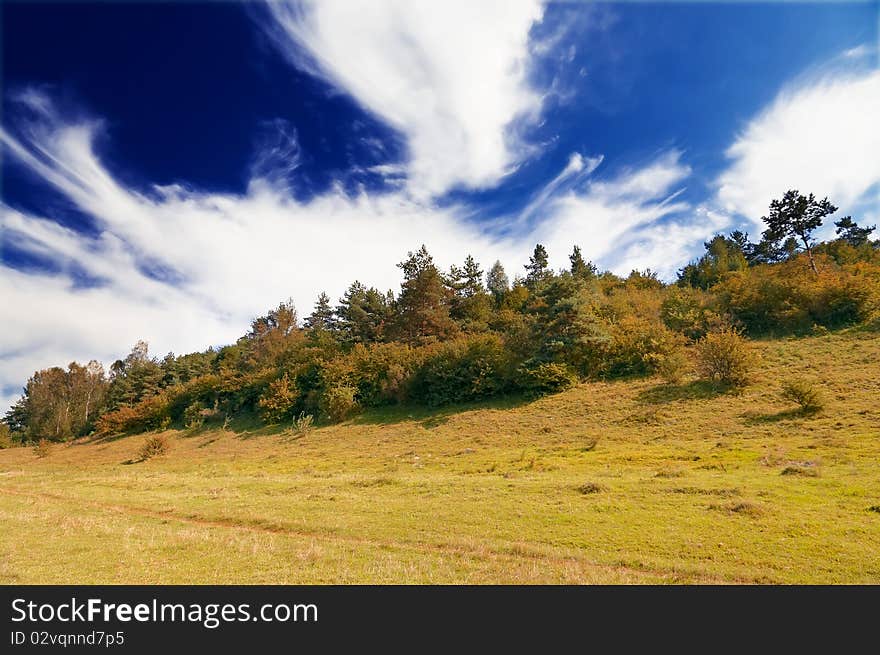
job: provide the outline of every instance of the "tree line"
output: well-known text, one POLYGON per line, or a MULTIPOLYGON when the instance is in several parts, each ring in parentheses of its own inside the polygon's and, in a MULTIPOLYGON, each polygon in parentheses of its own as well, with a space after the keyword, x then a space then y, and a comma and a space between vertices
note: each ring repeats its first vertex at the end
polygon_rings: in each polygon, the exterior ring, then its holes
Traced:
POLYGON ((713 334, 733 331, 752 336, 800 333, 874 321, 880 306, 880 241, 870 239, 875 227, 861 227, 849 216, 836 220, 836 238, 818 243, 813 234, 836 209, 829 201, 792 190, 771 203, 761 240, 753 244, 743 232, 718 235, 705 244, 705 254, 681 269, 676 283, 663 284, 652 271, 632 271, 626 278, 598 270, 575 245, 565 269, 552 271, 546 249, 538 243, 527 263, 512 278, 497 260, 486 272, 473 256, 442 270, 423 245, 398 264, 403 279, 396 294, 354 281, 335 305, 326 293, 320 294, 311 313, 300 320, 292 301, 284 302, 251 322, 250 329, 232 345, 190 354, 154 358, 143 340, 107 371, 96 361, 37 371, 28 381, 21 397, 7 413, 0 428, 14 441, 67 440, 82 436, 193 426, 250 415, 272 424, 308 417, 323 421, 340 421, 367 407, 401 403, 433 405, 470 402, 505 394, 538 395, 562 390, 582 380, 657 374, 676 377, 676 369, 688 366, 688 346, 713 334))

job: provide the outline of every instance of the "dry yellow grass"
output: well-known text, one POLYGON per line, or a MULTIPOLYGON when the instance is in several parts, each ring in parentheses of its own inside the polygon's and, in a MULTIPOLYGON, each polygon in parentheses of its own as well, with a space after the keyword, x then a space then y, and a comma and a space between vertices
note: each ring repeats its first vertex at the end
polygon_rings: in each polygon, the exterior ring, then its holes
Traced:
POLYGON ((720 394, 695 381, 669 387, 658 379, 589 384, 530 403, 516 401, 436 412, 400 408, 375 412, 345 424, 315 429, 300 438, 276 430, 168 432, 168 454, 133 464, 145 435, 55 446, 46 458, 37 458, 29 447, 0 451, 0 583, 661 583, 665 582, 880 583, 880 511, 880 456, 880 334, 855 331, 811 338, 760 342, 761 366, 755 381, 738 394, 720 394), (806 416, 780 397, 783 381, 802 377, 816 381, 824 393, 825 409, 806 416))

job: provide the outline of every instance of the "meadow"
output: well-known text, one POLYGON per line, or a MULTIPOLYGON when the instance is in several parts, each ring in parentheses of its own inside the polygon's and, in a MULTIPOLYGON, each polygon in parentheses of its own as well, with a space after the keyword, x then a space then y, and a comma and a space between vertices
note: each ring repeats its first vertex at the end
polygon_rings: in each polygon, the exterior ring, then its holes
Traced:
POLYGON ((0 584, 70 583, 169 584, 247 583, 880 583, 880 333, 855 328, 811 337, 756 341, 761 357, 754 380, 738 393, 690 378, 672 385, 657 377, 583 383, 567 391, 535 400, 516 398, 444 409, 376 408, 347 421, 296 434, 286 426, 263 427, 247 420, 186 430, 168 430, 169 452, 142 462, 136 456, 148 435, 89 437, 52 445, 40 457, 31 446, 0 450, 0 584), (804 413, 780 394, 784 381, 808 379, 821 389, 825 406, 816 413, 804 413))

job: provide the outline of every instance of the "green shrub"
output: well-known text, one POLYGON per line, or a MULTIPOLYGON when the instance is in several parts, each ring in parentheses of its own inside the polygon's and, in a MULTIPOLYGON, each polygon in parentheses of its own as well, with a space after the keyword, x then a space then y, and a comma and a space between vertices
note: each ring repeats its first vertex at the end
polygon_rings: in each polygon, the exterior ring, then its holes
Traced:
POLYGON ((268 423, 279 423, 287 419, 293 411, 300 396, 299 390, 294 382, 290 380, 288 374, 284 373, 281 377, 269 383, 266 389, 259 399, 258 403, 263 419, 268 423))
POLYGON ((783 398, 799 405, 803 413, 815 413, 824 408, 824 402, 822 394, 820 390, 814 383, 804 380, 784 381, 782 393, 783 398))
POLYGON ((309 414, 301 413, 291 422, 291 430, 294 436, 300 437, 305 436, 312 430, 314 421, 313 416, 309 414))
POLYGON ((358 344, 348 353, 323 364, 320 373, 321 384, 325 387, 340 386, 352 386, 357 389, 356 400, 360 406, 378 406, 404 402, 408 397, 413 374, 427 350, 415 348, 405 344, 395 343, 381 343, 368 345, 358 344))
POLYGON ((495 335, 473 335, 459 338, 429 347, 425 358, 414 374, 410 389, 412 400, 434 406, 471 401, 495 396, 510 388, 511 368, 510 357, 506 351, 502 339, 495 335))
POLYGON ((205 408, 204 407, 201 402, 197 401, 190 404, 183 413, 183 419, 185 427, 195 429, 202 427, 204 423, 204 417, 202 413, 205 408))
POLYGON ((517 380, 520 387, 529 392, 541 395, 563 391, 575 385, 578 379, 576 373, 566 364, 550 362, 546 362, 535 365, 528 365, 521 367, 518 371, 517 380))
POLYGON ((696 344, 697 362, 697 369, 702 378, 715 382, 736 386, 742 386, 748 383, 752 370, 756 363, 756 357, 753 346, 734 329, 730 328, 707 334, 696 344))
POLYGON ((9 427, 4 423, 0 422, 0 449, 10 448, 13 444, 11 431, 9 427))
POLYGON ((149 435, 144 441, 138 451, 138 461, 145 461, 157 456, 165 454, 169 449, 169 443, 168 438, 164 435, 149 435))
POLYGON ((357 389, 352 386, 332 386, 322 392, 320 397, 319 404, 322 415, 332 422, 339 422, 353 415, 359 408, 356 398, 357 389))
POLYGON ((632 375, 647 375, 658 371, 661 364, 684 346, 685 339, 682 335, 671 331, 655 319, 642 318, 635 316, 624 316, 611 327, 611 342, 605 346, 604 359, 598 369, 604 376, 613 377, 632 375))
POLYGON ((690 367, 690 363, 684 348, 676 348, 664 353, 653 355, 653 367, 657 374, 661 376, 665 382, 672 385, 681 383, 687 375, 690 367))
POLYGON ((708 308, 711 297, 707 292, 689 287, 672 286, 668 290, 660 309, 661 319, 666 327, 685 336, 689 339, 694 340, 701 338, 713 327, 717 326, 720 321, 719 316, 713 311, 708 308))

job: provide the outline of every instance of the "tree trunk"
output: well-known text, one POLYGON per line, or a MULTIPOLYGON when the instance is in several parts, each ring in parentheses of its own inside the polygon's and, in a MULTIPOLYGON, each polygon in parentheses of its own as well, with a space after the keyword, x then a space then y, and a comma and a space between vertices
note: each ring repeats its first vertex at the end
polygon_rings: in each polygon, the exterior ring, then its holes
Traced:
POLYGON ((85 410, 84 425, 87 425, 89 421, 89 417, 90 399, 92 394, 92 390, 91 386, 88 391, 85 406, 85 410))
POLYGON ((806 251, 808 255, 810 266, 814 274, 818 275, 818 270, 814 258, 812 250, 807 240, 804 238, 804 243, 806 251))

